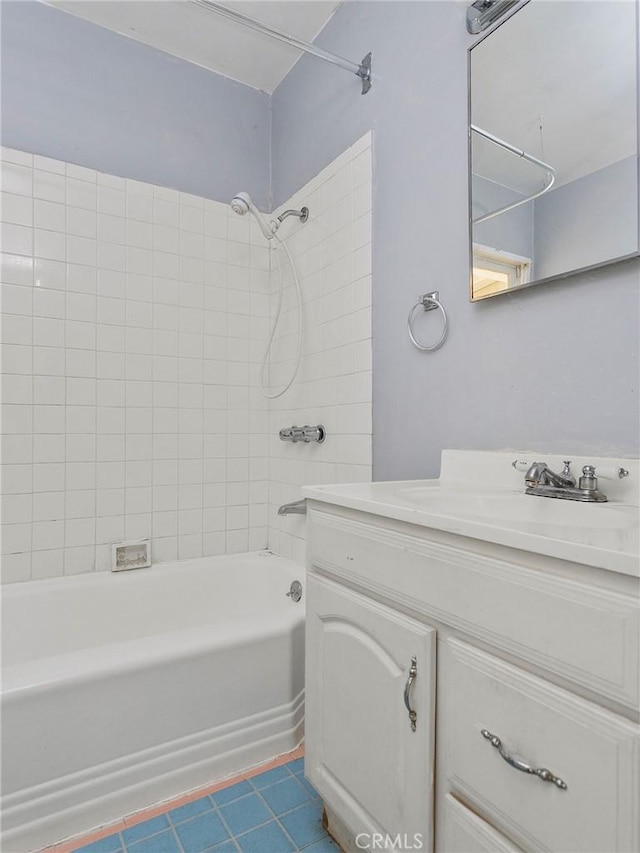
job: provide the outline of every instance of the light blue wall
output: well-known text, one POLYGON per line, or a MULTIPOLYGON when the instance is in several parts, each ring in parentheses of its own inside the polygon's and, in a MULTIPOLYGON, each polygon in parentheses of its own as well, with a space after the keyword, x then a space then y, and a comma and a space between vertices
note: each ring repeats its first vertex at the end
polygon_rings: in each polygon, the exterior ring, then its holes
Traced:
POLYGON ((59 10, 31 0, 3 0, 2 5, 1 137, 4 145, 78 164, 124 177, 133 178, 224 201, 240 189, 249 189, 259 207, 269 207, 269 97, 261 92, 205 70, 59 10))
POLYGON ((638 181, 638 164, 636 156, 628 158, 557 188, 535 200, 534 211, 536 278, 559 274, 567 270, 594 265, 608 259, 624 256, 638 250, 638 211, 637 196, 632 192, 638 181))
MULTIPOLYGON (((529 448, 552 452, 638 455, 640 430, 638 400, 638 261, 625 262, 594 273, 473 304, 468 302, 467 153, 467 48, 473 43, 465 28, 466 2, 362 2, 343 4, 316 41, 319 45, 356 60, 373 50, 374 88, 361 97, 357 80, 309 56, 299 62, 273 96, 273 186, 275 203, 282 201, 368 129, 374 129, 374 317, 374 470, 376 479, 432 476, 438 474, 442 448, 529 448), (407 312, 421 293, 437 288, 449 314, 452 332, 442 349, 432 354, 421 354, 410 345, 406 330, 407 312)), ((433 337, 440 334, 435 315, 424 319, 433 325, 433 337)))
MULTIPOLYGON (((369 129, 374 129, 374 464, 377 479, 437 475, 442 447, 496 448, 515 447, 564 452, 638 454, 638 261, 622 263, 594 273, 475 304, 468 303, 467 186, 467 49, 472 42, 465 29, 466 2, 361 1, 343 4, 317 40, 320 45, 356 60, 373 50, 375 87, 362 97, 357 79, 312 57, 302 58, 272 98, 273 195, 279 204, 369 129), (451 320, 450 338, 439 352, 424 355, 411 347, 406 331, 406 315, 420 293, 439 288, 451 320)), ((264 95, 46 6, 26 1, 2 3, 2 137, 6 145, 225 201, 239 188, 249 188, 260 207, 269 207, 269 99, 264 95)), ((426 331, 439 335, 435 312, 424 318, 426 331)))

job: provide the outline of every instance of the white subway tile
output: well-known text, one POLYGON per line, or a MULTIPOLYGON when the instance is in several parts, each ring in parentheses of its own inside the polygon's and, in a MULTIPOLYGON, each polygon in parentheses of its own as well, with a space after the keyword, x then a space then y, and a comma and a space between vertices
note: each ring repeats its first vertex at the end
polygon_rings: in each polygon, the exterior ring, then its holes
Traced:
POLYGON ((38 551, 33 553, 32 557, 31 578, 34 580, 38 580, 61 576, 63 574, 64 558, 64 549, 50 549, 38 551))
POLYGON ((33 160, 34 168, 62 175, 66 175, 66 164, 62 161, 57 160, 39 155, 34 155, 33 160))
POLYGON ((3 222, 30 227, 33 225, 33 205, 30 197, 13 193, 3 192, 0 195, 0 209, 3 222))
POLYGON ((66 462, 90 462, 96 460, 96 435, 92 433, 90 434, 66 434, 66 462))
MULTIPOLYGON (((33 494, 33 521, 46 521, 59 520, 63 518, 64 514, 65 493, 62 491, 46 491, 33 494)), ((60 467, 64 470, 64 465, 60 467)))
POLYGON ((31 198, 33 194, 33 171, 30 165, 22 163, 3 162, 1 166, 0 175, 0 181, 3 191, 23 195, 31 198))
POLYGON ((67 259, 69 263, 92 267, 97 265, 97 240, 86 237, 71 235, 67 235, 67 259))
POLYGON ((125 509, 125 492, 124 488, 106 488, 96 490, 96 516, 101 518, 112 516, 123 516, 125 509))
POLYGON ((86 490, 68 490, 65 495, 65 518, 70 519, 89 518, 93 519, 96 515, 96 491, 92 489, 86 490))
MULTIPOLYGON (((2 335, 2 340, 5 345, 15 345, 27 347, 32 343, 32 318, 28 315, 21 315, 5 314, 0 317, 0 324, 2 335)), ((12 368, 5 365, 4 368, 5 373, 14 372, 12 368)), ((9 358, 11 365, 11 355, 9 358)))
MULTIPOLYGON (((64 375, 65 371, 65 350, 61 347, 33 346, 32 357, 33 372, 42 375, 64 375)), ((6 370, 6 364, 4 369, 6 370)))
POLYGON ((92 545, 79 547, 65 548, 64 553, 64 575, 71 575, 93 571, 95 570, 95 549, 92 545))
POLYGON ((190 559, 202 556, 202 547, 203 538, 201 532, 196 534, 184 535, 178 535, 178 555, 179 559, 190 559))
POLYGON ((63 319, 65 316, 65 293, 60 290, 48 289, 41 287, 33 288, 33 313, 35 317, 42 317, 54 319, 63 319))
POLYGON ((96 518, 95 540, 96 545, 103 544, 116 544, 123 541, 125 536, 124 515, 110 515, 96 518))
POLYGON ((97 191, 97 212, 122 217, 126 216, 126 196, 124 190, 105 185, 100 180, 99 176, 97 191))
POLYGON ((1 395, 1 400, 3 405, 14 404, 29 406, 33 401, 32 377, 15 374, 11 374, 2 376, 1 395))
POLYGON ((7 284, 13 284, 23 286, 32 286, 34 275, 33 271, 34 265, 33 258, 11 254, 6 252, 0 253, 0 281, 7 284))
POLYGON ((96 237, 102 242, 112 244, 126 245, 126 230, 127 220, 120 216, 115 216, 105 213, 97 213, 96 237))
POLYGON ((151 223, 153 219, 153 204, 152 191, 148 194, 136 191, 132 191, 128 186, 126 200, 126 215, 128 219, 151 223))
POLYGON ((64 174, 56 174, 36 168, 34 168, 33 177, 33 193, 35 198, 58 203, 65 204, 66 200, 66 182, 64 174))
POLYGON ((65 548, 80 546, 94 545, 95 541, 96 518, 73 518, 66 520, 65 524, 64 539, 65 548))
POLYGON ((32 546, 34 551, 49 549, 58 549, 64 547, 65 524, 63 519, 54 521, 39 521, 33 523, 32 546))
POLYGON ((68 178, 72 178, 90 182, 95 184, 97 179, 97 174, 93 169, 87 168, 76 164, 66 163, 66 174, 68 178))
MULTIPOLYGON (((66 261, 66 237, 65 233, 41 229, 36 228, 33 233, 33 252, 39 258, 62 262, 66 261)), ((9 251, 17 251, 9 247, 9 251)))
POLYGON ((92 183, 84 179, 80 180, 68 174, 66 184, 66 199, 69 206, 95 212, 97 208, 97 187, 94 180, 92 183))
POLYGON ((27 523, 2 523, 1 528, 0 539, 2 546, 2 555, 8 555, 29 552, 32 546, 32 525, 30 521, 27 523))
MULTIPOLYGON (((6 284, 0 285, 0 295, 2 312, 6 314, 31 315, 33 308, 33 288, 29 288, 16 285, 6 284)), ((6 342, 4 335, 2 339, 6 342)))
POLYGON ((96 466, 95 462, 67 462, 65 475, 66 479, 66 488, 72 490, 79 490, 94 489, 96 486, 96 466))
POLYGON ((33 252, 33 233, 31 227, 3 222, 1 226, 0 238, 3 252, 11 254, 30 256, 33 252))
POLYGON ((97 270, 91 267, 73 264, 67 264, 67 290, 80 293, 95 295, 97 290, 97 270))
POLYGON ((168 536, 166 537, 155 537, 152 544, 152 559, 156 562, 160 562, 175 561, 178 557, 177 536, 168 536))
POLYGON ((151 537, 152 533, 152 517, 151 513, 133 514, 128 513, 125 517, 125 540, 131 540, 146 539, 151 537))
POLYGON ((39 433, 33 436, 33 462, 64 462, 66 457, 65 454, 65 438, 64 434, 39 433))
POLYGON ((66 432, 77 434, 88 434, 96 431, 96 408, 92 405, 71 405, 67 404, 66 409, 65 428, 66 432))
POLYGON ((10 583, 26 581, 30 579, 31 567, 31 552, 18 554, 7 555, 2 559, 1 574, 1 579, 3 583, 10 583))

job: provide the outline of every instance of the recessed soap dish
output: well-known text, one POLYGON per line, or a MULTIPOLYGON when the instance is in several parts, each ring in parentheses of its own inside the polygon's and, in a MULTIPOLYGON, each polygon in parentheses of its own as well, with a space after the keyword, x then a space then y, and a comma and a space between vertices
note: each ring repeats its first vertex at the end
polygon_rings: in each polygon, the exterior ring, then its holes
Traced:
POLYGON ((150 539, 142 539, 144 540, 131 541, 119 543, 112 545, 112 565, 111 570, 115 572, 147 567, 151 565, 150 539))

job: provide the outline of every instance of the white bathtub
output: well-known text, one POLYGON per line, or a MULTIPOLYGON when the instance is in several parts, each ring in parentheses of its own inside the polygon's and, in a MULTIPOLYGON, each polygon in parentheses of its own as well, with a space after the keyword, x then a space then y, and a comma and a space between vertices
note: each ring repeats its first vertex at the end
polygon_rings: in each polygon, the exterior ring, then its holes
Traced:
POLYGON ((293 579, 304 581, 304 570, 292 562, 264 553, 192 560, 128 572, 95 574, 10 585, 3 592, 2 776, 3 780, 2 851, 25 853, 243 769, 296 747, 303 731, 304 600, 297 605, 286 594, 293 579))

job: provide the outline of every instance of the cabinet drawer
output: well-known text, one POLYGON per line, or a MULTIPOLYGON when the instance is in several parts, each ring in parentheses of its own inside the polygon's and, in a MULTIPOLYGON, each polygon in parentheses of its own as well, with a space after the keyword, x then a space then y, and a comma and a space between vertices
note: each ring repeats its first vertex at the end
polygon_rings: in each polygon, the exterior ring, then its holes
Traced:
POLYGON ((369 522, 372 516, 348 517, 319 509, 317 504, 311 506, 308 530, 308 549, 310 564, 341 576, 399 604, 472 635, 512 655, 636 710, 639 703, 640 610, 637 598, 517 564, 517 553, 497 546, 489 553, 475 553, 471 548, 474 541, 460 537, 458 546, 430 539, 428 529, 420 535, 392 526, 381 519, 369 522))
POLYGON ((439 647, 440 721, 438 747, 441 790, 454 792, 526 849, 583 853, 637 850, 639 840, 637 803, 639 791, 637 774, 640 731, 639 727, 561 689, 451 637, 439 647), (547 769, 566 782, 566 789, 512 767, 482 733, 483 729, 500 738, 504 753, 534 767, 547 769))
POLYGON ((521 853, 521 849, 513 844, 500 833, 480 818, 448 793, 442 800, 442 806, 438 813, 438 823, 436 847, 436 853, 521 853))

